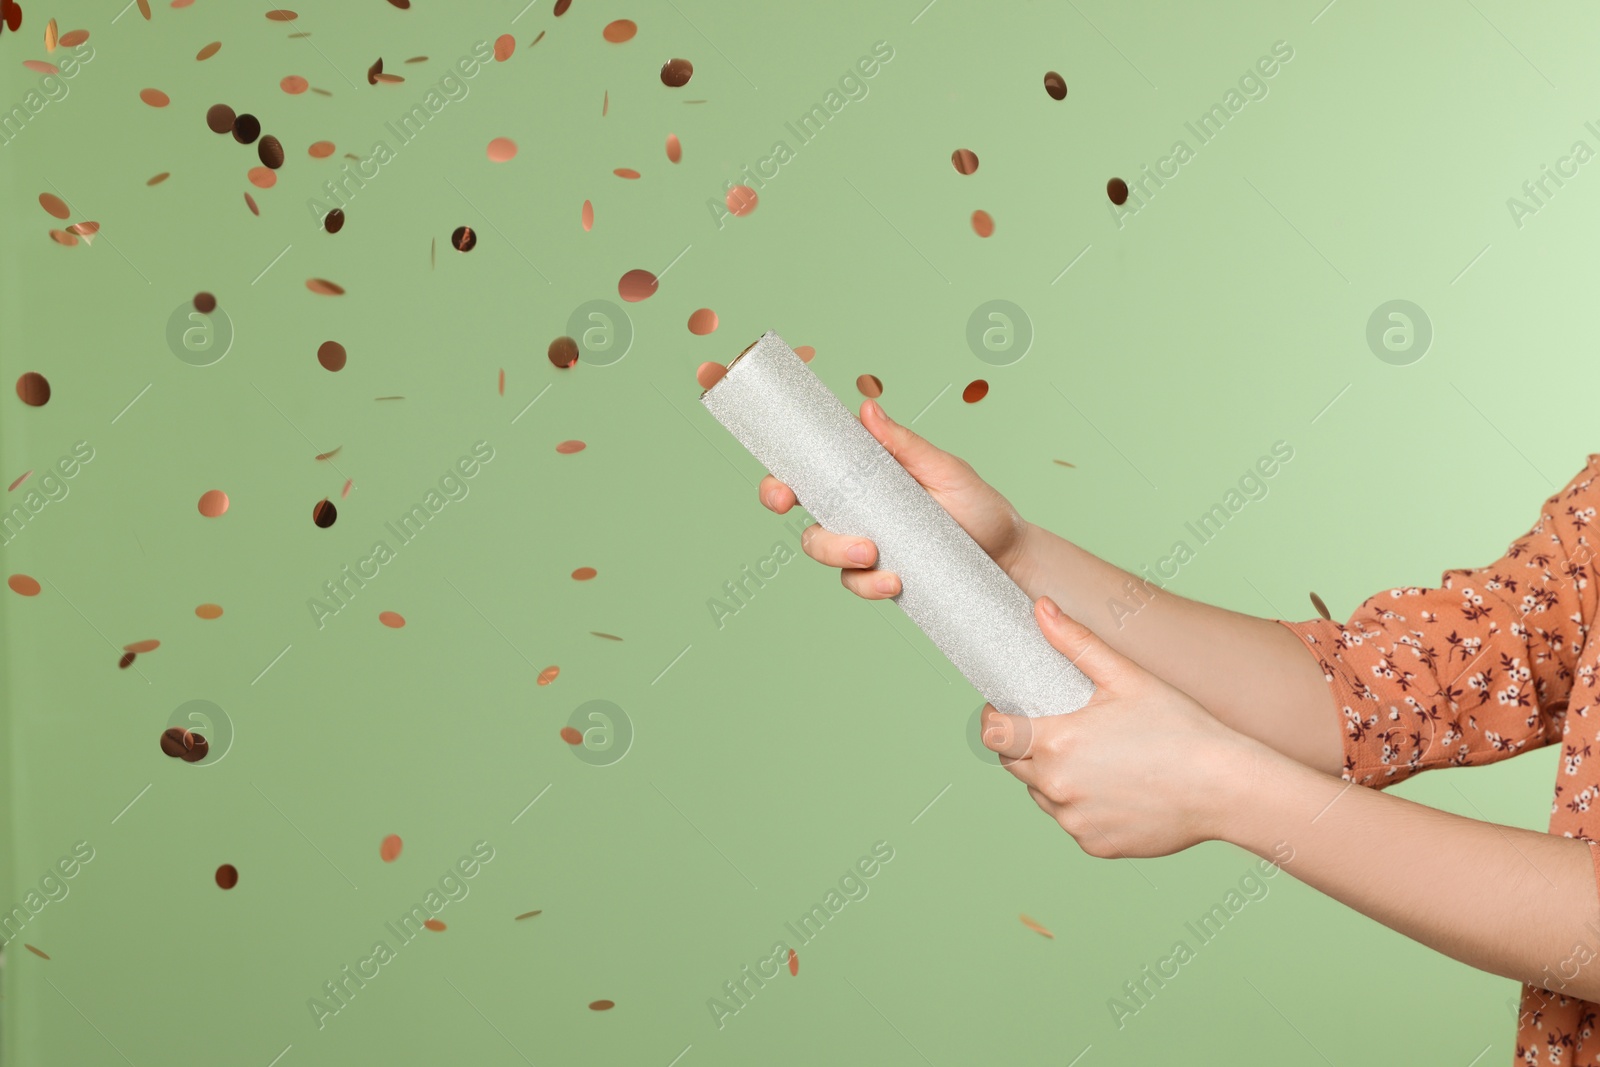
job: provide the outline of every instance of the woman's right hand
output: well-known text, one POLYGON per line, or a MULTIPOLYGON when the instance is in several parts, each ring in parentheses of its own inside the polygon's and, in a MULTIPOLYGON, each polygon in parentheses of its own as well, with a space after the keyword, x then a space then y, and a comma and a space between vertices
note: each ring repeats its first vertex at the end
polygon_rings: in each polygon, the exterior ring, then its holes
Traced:
MULTIPOLYGON (((865 427, 962 527, 1010 575, 1025 554, 1030 526, 1001 494, 982 479, 967 462, 932 445, 910 429, 893 421, 873 399, 863 402, 860 419, 865 427)), ((801 543, 805 553, 826 566, 841 568, 842 584, 856 594, 871 601, 895 596, 902 590, 897 574, 875 569, 877 549, 869 539, 835 534, 814 523, 802 533, 801 543)), ((781 515, 796 505, 797 497, 787 485, 768 473, 757 487, 762 504, 781 515)))

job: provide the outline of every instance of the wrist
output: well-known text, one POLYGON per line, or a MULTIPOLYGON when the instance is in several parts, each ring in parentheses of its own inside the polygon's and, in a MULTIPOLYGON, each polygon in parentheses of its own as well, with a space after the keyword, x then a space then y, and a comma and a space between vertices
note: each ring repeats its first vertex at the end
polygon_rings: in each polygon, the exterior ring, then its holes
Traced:
POLYGON ((1038 595, 1032 588, 1035 570, 1034 563, 1037 556, 1037 547, 1042 531, 1014 512, 1015 532, 1008 547, 996 560, 1003 570, 1032 598, 1038 595))
POLYGON ((1270 747, 1243 734, 1229 730, 1235 739, 1229 756, 1214 763, 1218 771, 1213 777, 1216 787, 1211 814, 1212 838, 1223 840, 1260 855, 1270 851, 1275 840, 1273 820, 1286 808, 1286 796, 1292 791, 1294 771, 1299 765, 1270 747))

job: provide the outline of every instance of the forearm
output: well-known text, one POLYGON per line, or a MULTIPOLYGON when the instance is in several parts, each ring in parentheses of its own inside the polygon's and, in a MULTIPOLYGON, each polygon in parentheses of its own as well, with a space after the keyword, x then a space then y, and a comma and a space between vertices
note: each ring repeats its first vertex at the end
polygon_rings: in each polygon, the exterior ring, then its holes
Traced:
POLYGON ((1600 999, 1600 966, 1581 966, 1600 959, 1600 903, 1590 846, 1583 840, 1472 820, 1325 776, 1261 750, 1251 774, 1242 776, 1219 823, 1223 837, 1267 859, 1293 850, 1283 867, 1301 881, 1410 938, 1479 969, 1585 999, 1600 999))
POLYGON ((1342 767, 1342 747, 1339 718, 1316 660, 1289 630, 1275 622, 1194 601, 1166 591, 1100 558, 1043 528, 1030 524, 1011 575, 1031 598, 1047 595, 1111 646, 1191 696, 1225 724, 1312 768, 1336 775, 1342 767))

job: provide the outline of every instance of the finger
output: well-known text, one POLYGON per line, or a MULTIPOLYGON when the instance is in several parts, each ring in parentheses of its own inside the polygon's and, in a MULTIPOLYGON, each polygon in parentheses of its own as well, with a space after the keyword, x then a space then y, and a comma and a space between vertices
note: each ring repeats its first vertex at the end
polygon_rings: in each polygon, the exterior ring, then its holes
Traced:
POLYGON ((851 568, 870 567, 878 559, 875 545, 868 539, 836 534, 823 528, 820 524, 813 524, 802 532, 801 543, 803 550, 814 559, 830 567, 851 568))
POLYGON ((787 485, 770 474, 766 474, 758 486, 758 496, 763 505, 778 514, 784 514, 798 502, 794 492, 787 485))
POLYGON ((1142 669, 1112 648, 1102 639, 1087 627, 1063 613, 1049 596, 1041 596, 1035 603, 1035 618, 1047 640, 1078 667, 1100 689, 1109 689, 1136 676, 1142 669))
POLYGON ((935 446, 910 429, 893 421, 876 401, 869 399, 862 404, 861 419, 866 428, 919 483, 932 487, 951 487, 956 478, 967 469, 963 461, 935 446))
POLYGON ((899 577, 892 572, 869 569, 846 569, 841 570, 841 580, 843 585, 853 593, 868 600, 882 600, 898 595, 902 587, 899 577))
POLYGON ((1028 785, 1028 791, 1030 795, 1044 812, 1059 822, 1061 806, 1052 801, 1040 790, 1036 786, 1028 785))
POLYGON ((1028 717, 1001 713, 991 705, 985 705, 980 721, 980 738, 984 745, 1001 756, 1003 766, 1008 758, 1012 760, 1026 760, 1031 758, 1036 738, 1036 732, 1033 720, 1028 717))

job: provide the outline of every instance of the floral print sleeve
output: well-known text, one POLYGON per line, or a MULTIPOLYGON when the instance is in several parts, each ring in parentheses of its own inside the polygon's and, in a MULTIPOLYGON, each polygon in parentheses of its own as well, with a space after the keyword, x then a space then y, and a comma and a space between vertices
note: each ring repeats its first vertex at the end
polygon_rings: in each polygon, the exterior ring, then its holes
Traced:
MULTIPOLYGON (((1399 587, 1372 595, 1344 622, 1275 620, 1297 634, 1318 659, 1344 727, 1344 779, 1380 789, 1428 768, 1485 764, 1564 739, 1569 700, 1587 714, 1597 680, 1592 664, 1577 666, 1596 606, 1592 527, 1600 500, 1600 453, 1592 453, 1585 468, 1545 501, 1539 519, 1529 532, 1512 542, 1503 557, 1483 567, 1446 570, 1437 588, 1399 587)), ((1565 746, 1565 771, 1570 775, 1592 753, 1586 740, 1565 746)))

